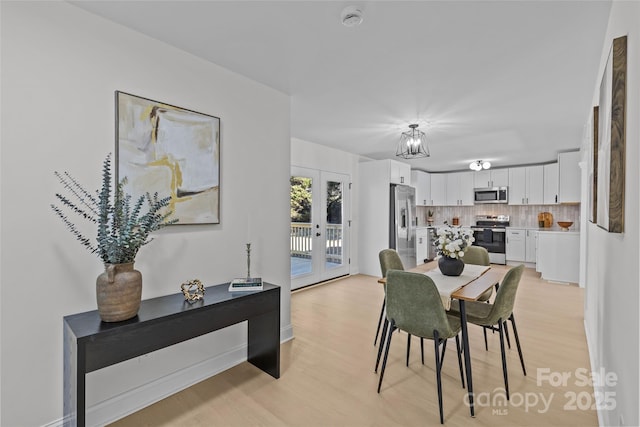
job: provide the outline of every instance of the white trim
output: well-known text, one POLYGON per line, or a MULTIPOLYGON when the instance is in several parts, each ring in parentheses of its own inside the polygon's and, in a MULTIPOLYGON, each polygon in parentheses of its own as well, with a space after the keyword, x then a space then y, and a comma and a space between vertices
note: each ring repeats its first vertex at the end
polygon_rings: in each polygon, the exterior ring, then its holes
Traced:
MULTIPOLYGON (((596 363, 595 358, 594 352, 592 352, 593 347, 591 340, 591 335, 588 327, 588 323, 586 319, 584 321, 585 332, 590 362, 591 372, 598 372, 597 368, 598 364, 596 363)), ((599 408, 600 405, 596 405, 596 409, 598 418, 598 426, 605 426, 602 412, 599 408)), ((598 383, 594 381, 594 394, 603 396, 602 391, 603 386, 595 383, 598 383)))

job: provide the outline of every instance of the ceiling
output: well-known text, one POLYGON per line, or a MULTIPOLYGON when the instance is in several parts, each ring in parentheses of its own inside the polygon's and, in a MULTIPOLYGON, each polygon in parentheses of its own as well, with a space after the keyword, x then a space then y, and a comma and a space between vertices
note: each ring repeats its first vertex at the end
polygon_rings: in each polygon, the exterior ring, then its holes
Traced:
POLYGON ((597 78, 611 1, 326 1, 81 1, 72 4, 162 41, 283 92, 291 96, 291 136, 375 159, 394 158, 399 135, 415 122, 427 133, 431 157, 409 161, 413 168, 429 171, 464 170, 472 160, 489 160, 496 167, 541 163, 557 160, 557 152, 580 148, 597 78), (345 27, 341 19, 342 9, 353 4, 363 11, 363 23, 356 27, 345 27))

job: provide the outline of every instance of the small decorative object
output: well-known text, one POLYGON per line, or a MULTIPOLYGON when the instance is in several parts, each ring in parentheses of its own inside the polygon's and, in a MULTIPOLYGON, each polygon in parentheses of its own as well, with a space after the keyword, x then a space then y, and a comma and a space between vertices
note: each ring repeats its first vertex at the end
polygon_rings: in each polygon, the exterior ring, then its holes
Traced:
POLYGON ((251 277, 250 270, 250 259, 251 247, 251 243, 247 243, 246 245, 247 259, 247 278, 249 278, 251 277))
POLYGON ((434 243, 436 246, 437 252, 440 257, 438 265, 442 274, 452 276, 457 276, 461 274, 464 268, 464 263, 462 259, 466 250, 475 240, 471 229, 460 227, 447 227, 438 228, 437 233, 438 237, 434 243))
POLYGON ((250 265, 251 243, 246 243, 247 263, 247 278, 237 278, 232 280, 228 288, 229 292, 244 291, 250 291, 261 290, 263 289, 262 280, 260 277, 251 277, 250 269, 250 265))
POLYGON ((428 226, 429 225, 433 225, 434 220, 433 216, 434 212, 432 210, 428 210, 427 219, 428 226))
POLYGON ((140 273, 133 269, 134 260, 140 248, 151 241, 149 234, 154 231, 176 222, 176 219, 168 219, 172 212, 167 207, 171 197, 159 199, 157 194, 140 196, 134 204, 130 195, 123 192, 126 177, 112 188, 111 158, 109 154, 103 162, 102 175, 102 188, 94 194, 88 191, 67 172, 61 173, 55 172, 56 176, 65 189, 70 193, 69 197, 56 193, 60 206, 52 204, 51 208, 81 244, 91 252, 98 255, 105 267, 105 272, 98 277, 96 284, 98 310, 103 321, 108 322, 122 321, 136 316, 140 304, 142 281, 140 273), (97 238, 95 243, 82 232, 67 216, 67 211, 74 213, 92 223, 97 224, 97 238), (146 200, 147 212, 141 212, 146 200))
POLYGON ((452 220, 452 225, 457 226, 459 225, 459 217, 453 217, 452 220))
POLYGON ((246 278, 239 278, 233 279, 230 283, 228 290, 229 292, 250 291, 263 290, 263 283, 260 277, 251 278, 253 277, 248 277, 246 278))
POLYGON ((116 119, 117 176, 128 176, 127 190, 134 197, 156 191, 163 196, 172 196, 171 204, 176 207, 175 217, 179 219, 181 224, 220 224, 220 184, 219 173, 220 151, 220 118, 122 92, 116 90, 116 119))
POLYGON ((201 281, 196 279, 186 282, 181 285, 181 290, 184 295, 186 301, 191 303, 200 300, 204 299, 205 288, 201 281))
POLYGON ((561 228, 564 231, 568 231, 569 227, 571 227, 573 223, 572 221, 558 221, 557 223, 561 228))

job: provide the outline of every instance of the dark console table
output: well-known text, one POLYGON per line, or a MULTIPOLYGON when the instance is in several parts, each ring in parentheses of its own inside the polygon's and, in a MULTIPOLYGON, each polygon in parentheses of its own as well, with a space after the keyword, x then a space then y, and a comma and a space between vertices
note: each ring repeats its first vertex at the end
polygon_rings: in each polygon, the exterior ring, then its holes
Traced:
POLYGON ((275 378, 280 377, 280 286, 264 283, 262 291, 229 293, 227 284, 206 287, 204 299, 191 304, 185 301, 182 293, 175 294, 142 301, 138 315, 130 320, 114 323, 102 323, 97 310, 63 317, 64 359, 64 426, 85 426, 85 375, 90 372, 182 342, 243 321, 248 321, 248 361, 275 378))

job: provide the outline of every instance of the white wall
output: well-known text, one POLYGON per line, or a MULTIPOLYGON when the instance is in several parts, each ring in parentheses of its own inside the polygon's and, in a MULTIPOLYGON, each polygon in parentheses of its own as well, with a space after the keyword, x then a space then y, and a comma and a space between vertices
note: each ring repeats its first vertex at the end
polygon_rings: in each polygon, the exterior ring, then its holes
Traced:
MULTIPOLYGON (((107 153, 114 150, 114 90, 119 90, 221 117, 221 225, 177 225, 157 233, 156 240, 140 250, 135 267, 143 273, 143 299, 179 292, 180 283, 197 277, 208 285, 221 283, 246 272, 245 241, 252 240, 252 271, 271 282, 282 285, 282 338, 291 337, 288 231, 289 227, 290 108, 288 96, 193 56, 85 12, 63 1, 45 2, 2 2, 2 108, 1 151, 1 330, 2 426, 33 426, 59 423, 62 416, 62 316, 95 309, 95 280, 102 269, 100 261, 80 246, 49 209, 58 187, 52 171, 67 169, 90 188, 99 188, 101 163, 107 153), (246 236, 250 214, 252 236, 246 236)), ((239 325, 88 375, 88 425, 103 424, 157 398, 158 394, 189 385, 180 381, 198 381, 197 375, 215 372, 246 359, 246 329, 239 325)))
POLYGON ((320 170, 349 175, 352 183, 350 206, 351 217, 352 223, 350 235, 350 274, 357 274, 359 270, 357 261, 358 259, 358 239, 359 217, 358 203, 357 196, 359 192, 358 173, 358 164, 360 157, 354 154, 295 138, 291 138, 291 165, 294 166, 320 170))
POLYGON ((587 261, 585 303, 585 322, 592 362, 592 369, 615 373, 618 379, 615 386, 597 387, 595 391, 615 393, 616 409, 608 411, 599 411, 601 425, 620 425, 622 420, 626 426, 640 425, 640 418, 638 413, 639 391, 639 334, 638 330, 639 322, 638 309, 640 301, 639 288, 639 209, 640 176, 637 165, 640 160, 639 146, 640 142, 640 34, 640 2, 613 2, 601 59, 598 82, 594 82, 594 105, 598 105, 600 80, 613 38, 628 34, 627 57, 627 78, 625 207, 624 234, 609 233, 591 223, 586 223, 587 251, 587 261))

